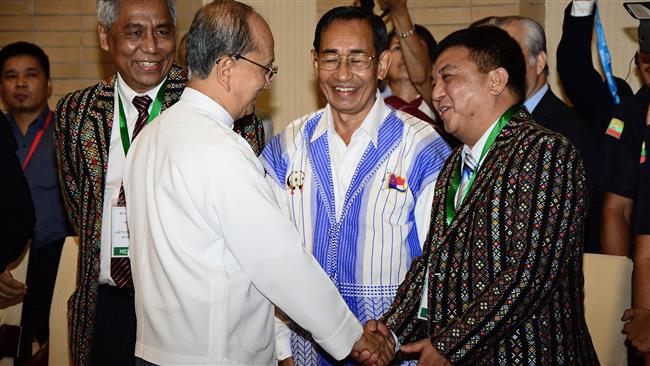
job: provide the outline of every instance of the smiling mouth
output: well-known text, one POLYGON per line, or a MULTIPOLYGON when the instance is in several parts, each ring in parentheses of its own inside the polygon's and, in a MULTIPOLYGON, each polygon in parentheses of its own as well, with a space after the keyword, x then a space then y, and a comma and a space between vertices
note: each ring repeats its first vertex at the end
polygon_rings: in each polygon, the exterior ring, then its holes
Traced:
POLYGON ((448 106, 442 106, 444 107, 440 107, 438 111, 440 116, 442 117, 445 113, 446 112, 452 108, 448 106))
POLYGON ((335 92, 340 93, 347 94, 352 93, 357 91, 357 88, 353 87, 335 87, 333 88, 335 92))
POLYGON ((156 61, 137 61, 136 64, 141 68, 146 70, 147 69, 155 69, 159 66, 160 62, 156 61))

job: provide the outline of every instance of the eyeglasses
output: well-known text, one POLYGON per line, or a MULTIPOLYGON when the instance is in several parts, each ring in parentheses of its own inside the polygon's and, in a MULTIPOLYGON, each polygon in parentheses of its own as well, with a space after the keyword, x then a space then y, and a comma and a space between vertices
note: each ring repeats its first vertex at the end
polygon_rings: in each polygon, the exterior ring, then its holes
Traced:
POLYGON ((341 55, 333 53, 329 53, 318 56, 318 65, 319 69, 329 71, 337 70, 340 66, 341 62, 345 61, 350 69, 354 71, 362 71, 368 69, 373 59, 376 58, 376 55, 370 56, 364 53, 356 53, 345 55, 341 55))
POLYGON ((270 85, 275 78, 279 70, 277 66, 272 65, 268 66, 263 65, 251 60, 239 54, 235 54, 235 55, 230 56, 236 60, 242 59, 251 63, 265 70, 266 82, 265 87, 269 89, 270 85))

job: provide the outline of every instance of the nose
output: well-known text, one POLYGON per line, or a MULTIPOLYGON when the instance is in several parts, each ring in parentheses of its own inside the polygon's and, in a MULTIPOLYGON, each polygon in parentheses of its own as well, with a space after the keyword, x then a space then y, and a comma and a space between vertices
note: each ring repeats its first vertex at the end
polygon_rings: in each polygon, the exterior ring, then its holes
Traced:
POLYGON ((350 80, 352 77, 352 73, 347 59, 341 59, 337 70, 335 75, 338 80, 350 80))
POLYGON ((22 74, 18 74, 17 76, 16 83, 17 86, 21 86, 23 87, 28 85, 26 76, 22 74))
POLYGON ((446 94, 444 90, 443 84, 442 81, 437 81, 439 82, 434 83, 432 90, 432 100, 434 104, 440 103, 445 96, 446 94))
POLYGON ((143 52, 148 53, 156 53, 157 46, 157 42, 156 38, 153 33, 154 32, 146 32, 145 36, 142 39, 141 48, 143 52))

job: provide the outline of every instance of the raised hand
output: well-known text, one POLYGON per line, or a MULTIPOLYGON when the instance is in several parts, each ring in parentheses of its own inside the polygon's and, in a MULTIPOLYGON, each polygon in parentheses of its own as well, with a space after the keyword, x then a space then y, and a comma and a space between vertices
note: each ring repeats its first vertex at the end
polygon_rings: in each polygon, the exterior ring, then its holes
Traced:
POLYGON ((395 349, 395 343, 392 335, 385 324, 372 320, 364 328, 364 333, 354 346, 351 355, 356 361, 364 365, 382 366, 390 363, 394 357, 395 349))
POLYGON ((400 351, 404 353, 419 353, 420 355, 418 362, 418 366, 451 366, 452 364, 433 347, 430 340, 427 338, 416 342, 407 344, 400 347, 400 351))

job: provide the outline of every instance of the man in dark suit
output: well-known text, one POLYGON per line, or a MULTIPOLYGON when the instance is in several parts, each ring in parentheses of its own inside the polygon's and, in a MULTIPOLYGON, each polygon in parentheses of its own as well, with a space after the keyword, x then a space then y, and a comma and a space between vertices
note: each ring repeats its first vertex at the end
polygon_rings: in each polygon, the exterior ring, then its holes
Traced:
POLYGON ((134 365, 134 355, 136 322, 133 295, 128 258, 128 233, 125 239, 120 233, 128 232, 120 220, 112 219, 125 211, 125 203, 120 194, 125 157, 132 140, 146 123, 178 100, 187 82, 184 70, 173 63, 175 51, 175 0, 127 1, 98 0, 97 7, 99 22, 98 31, 101 48, 109 53, 118 71, 115 75, 88 88, 71 93, 60 100, 57 107, 57 122, 55 129, 57 156, 64 199, 72 226, 80 238, 79 264, 76 289, 69 301, 69 321, 71 352, 74 365, 134 365))
POLYGON ((0 244, 0 303, 19 298, 25 294, 26 290, 25 285, 15 280, 6 269, 7 265, 14 261, 19 257, 32 234, 33 227, 35 222, 35 215, 30 190, 16 155, 17 145, 8 122, 3 113, 0 113, 0 170, 3 175, 3 183, 8 193, 3 202, 3 207, 11 219, 0 220, 3 234, 2 246, 0 244))
POLYGON ((538 125, 520 104, 523 100, 525 67, 522 53, 516 42, 504 31, 495 27, 479 27, 456 31, 440 42, 433 69, 434 85, 432 100, 448 131, 465 144, 455 150, 438 177, 432 211, 432 225, 421 256, 413 262, 390 308, 383 318, 385 323, 369 322, 366 326, 386 334, 390 329, 402 344, 400 353, 417 353, 421 364, 490 365, 502 364, 571 365, 595 365, 597 358, 584 320, 582 258, 582 234, 586 193, 583 169, 579 153, 567 139, 538 125))
POLYGON ((495 18, 495 25, 503 29, 518 42, 523 52, 526 65, 525 100, 524 105, 531 114, 536 122, 547 128, 564 136, 576 146, 582 158, 584 165, 588 192, 590 196, 590 201, 585 230, 585 251, 592 252, 598 252, 600 248, 599 242, 601 195, 594 191, 596 176, 597 153, 596 140, 594 134, 575 112, 558 98, 552 91, 547 83, 548 69, 545 32, 541 25, 532 19, 518 16, 508 16, 495 18))

